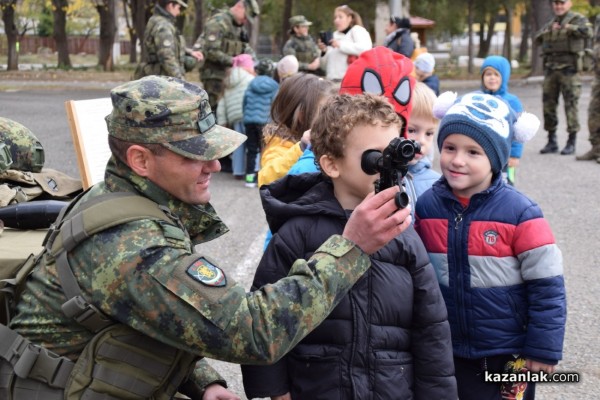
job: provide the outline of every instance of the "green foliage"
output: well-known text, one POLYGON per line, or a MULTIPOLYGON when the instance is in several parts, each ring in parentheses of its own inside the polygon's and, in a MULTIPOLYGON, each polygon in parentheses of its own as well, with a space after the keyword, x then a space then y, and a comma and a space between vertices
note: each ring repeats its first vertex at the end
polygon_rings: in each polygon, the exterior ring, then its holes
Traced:
POLYGON ((53 32, 53 17, 52 12, 50 8, 46 6, 42 10, 39 16, 39 19, 37 27, 37 35, 44 37, 48 37, 52 36, 53 32))
POLYGON ((462 34, 465 30, 467 19, 467 0, 422 0, 411 2, 411 15, 416 16, 420 16, 435 21, 436 24, 433 30, 433 35, 437 36, 446 35, 455 35, 462 34))

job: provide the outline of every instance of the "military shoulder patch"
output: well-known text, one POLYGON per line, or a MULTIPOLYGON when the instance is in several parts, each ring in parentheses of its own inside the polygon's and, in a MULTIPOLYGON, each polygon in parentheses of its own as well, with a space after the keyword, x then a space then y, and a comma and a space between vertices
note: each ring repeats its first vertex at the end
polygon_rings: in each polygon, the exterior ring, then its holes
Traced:
POLYGON ((199 256, 186 270, 186 273, 193 279, 207 286, 222 287, 227 284, 227 280, 225 274, 220 268, 203 256, 199 256))

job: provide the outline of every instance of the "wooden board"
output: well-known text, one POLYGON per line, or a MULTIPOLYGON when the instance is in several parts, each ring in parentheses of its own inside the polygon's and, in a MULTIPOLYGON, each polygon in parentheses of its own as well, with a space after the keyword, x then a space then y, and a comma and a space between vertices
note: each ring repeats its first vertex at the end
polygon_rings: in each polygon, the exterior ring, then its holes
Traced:
POLYGON ((108 133, 106 123, 104 119, 112 111, 112 104, 110 98, 100 98, 98 99, 70 101, 65 102, 66 109, 73 141, 75 148, 83 188, 86 189, 94 184, 103 180, 106 166, 111 154, 108 144, 108 133))

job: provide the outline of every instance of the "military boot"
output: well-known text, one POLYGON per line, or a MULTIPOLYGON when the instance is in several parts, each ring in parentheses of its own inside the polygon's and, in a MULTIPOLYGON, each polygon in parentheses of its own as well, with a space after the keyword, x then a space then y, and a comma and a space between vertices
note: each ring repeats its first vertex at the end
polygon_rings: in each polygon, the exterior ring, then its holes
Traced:
POLYGON ((563 155, 570 155, 574 153, 575 151, 576 133, 569 133, 568 139, 566 144, 564 148, 561 150, 560 154, 563 155))
POLYGON ((548 132, 548 143, 540 151, 541 154, 554 153, 558 152, 558 146, 557 141, 556 132, 548 132))
POLYGON ((576 160, 584 161, 595 160, 600 158, 600 144, 598 145, 594 145, 591 150, 581 155, 576 156, 576 160))

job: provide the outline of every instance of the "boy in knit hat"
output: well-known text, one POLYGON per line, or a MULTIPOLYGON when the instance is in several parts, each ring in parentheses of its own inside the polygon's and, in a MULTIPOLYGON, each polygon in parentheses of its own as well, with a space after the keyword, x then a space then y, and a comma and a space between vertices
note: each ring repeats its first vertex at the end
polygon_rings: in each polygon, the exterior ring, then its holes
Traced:
POLYGON ((422 53, 416 57, 414 63, 415 69, 415 73, 417 80, 424 83, 433 90, 437 97, 439 94, 439 77, 433 73, 435 66, 435 59, 432 54, 428 53, 422 53))
POLYGON ((528 371, 542 375, 552 373, 562 356, 566 317, 566 305, 562 258, 549 225, 536 203, 503 181, 501 171, 507 162, 512 138, 522 141, 530 140, 539 126, 539 120, 530 113, 522 113, 518 119, 508 104, 498 97, 480 93, 469 93, 451 105, 454 96, 444 92, 434 106, 434 114, 442 118, 438 133, 442 178, 417 201, 415 226, 425 245, 435 269, 446 304, 451 328, 458 391, 460 400, 513 398, 534 399, 534 383, 519 379, 515 382, 497 382, 495 373, 522 373, 528 371))

